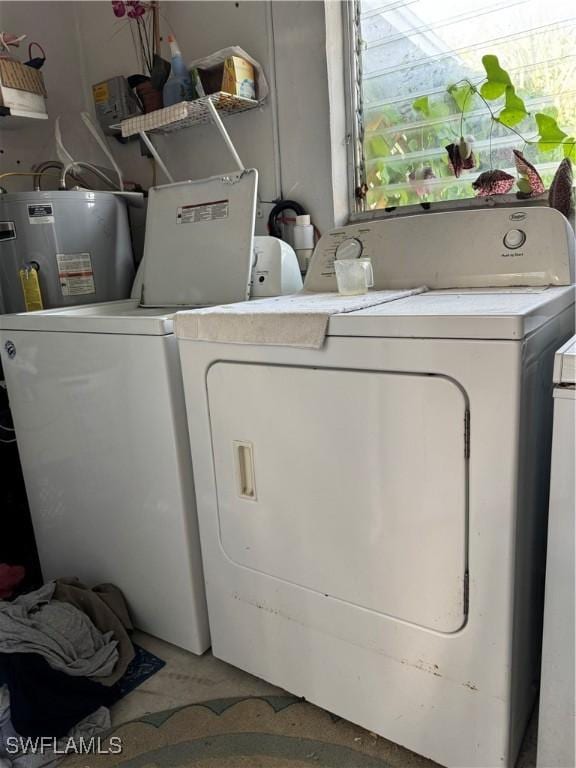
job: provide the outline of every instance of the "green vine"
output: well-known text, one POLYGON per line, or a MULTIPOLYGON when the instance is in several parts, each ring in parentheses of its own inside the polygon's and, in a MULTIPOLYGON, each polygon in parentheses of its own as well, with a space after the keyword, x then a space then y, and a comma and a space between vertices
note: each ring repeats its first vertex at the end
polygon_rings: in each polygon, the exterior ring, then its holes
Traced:
MULTIPOLYGON (((531 116, 523 100, 518 94, 509 74, 500 64, 496 55, 488 54, 483 57, 482 62, 487 76, 480 84, 475 84, 466 78, 447 87, 447 91, 455 101, 461 113, 460 126, 460 141, 463 141, 465 114, 471 96, 475 95, 479 97, 489 111, 491 122, 489 156, 492 169, 492 153, 491 138, 493 125, 498 124, 515 134, 527 145, 537 145, 540 151, 548 152, 562 146, 564 157, 576 160, 576 140, 565 133, 558 125, 554 118, 543 113, 536 113, 534 117, 537 133, 531 137, 527 137, 514 127, 531 116), (501 98, 503 95, 506 100, 497 115, 490 103, 501 98)), ((429 109, 427 96, 414 101, 412 105, 415 110, 425 114, 429 109)))
POLYGON ((470 171, 499 173, 502 167, 512 179, 510 166, 516 166, 518 190, 526 196, 534 193, 527 174, 520 169, 517 154, 512 158, 512 146, 522 154, 529 150, 524 168, 539 162, 542 182, 549 187, 558 164, 563 156, 576 161, 575 139, 576 97, 569 93, 554 105, 548 97, 552 87, 548 80, 531 71, 514 79, 522 84, 521 92, 495 55, 490 55, 483 58, 483 72, 478 78, 471 74, 444 87, 442 93, 381 103, 385 94, 378 81, 366 82, 364 123, 365 133, 364 145, 367 189, 366 202, 370 209, 467 198, 471 196, 470 183, 478 180, 470 171), (541 106, 528 108, 524 100, 527 96, 541 106))

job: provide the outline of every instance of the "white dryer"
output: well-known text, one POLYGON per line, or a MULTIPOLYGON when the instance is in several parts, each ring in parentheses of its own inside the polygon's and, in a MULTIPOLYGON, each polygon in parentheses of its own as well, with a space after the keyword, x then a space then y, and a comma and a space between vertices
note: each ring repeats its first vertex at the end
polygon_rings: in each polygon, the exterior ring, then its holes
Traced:
POLYGON ((234 321, 206 334, 205 312, 179 313, 176 321, 189 422, 213 651, 218 657, 413 750, 453 768, 513 765, 536 694, 539 662, 551 422, 551 374, 554 351, 574 329, 574 235, 561 215, 551 209, 529 208, 431 214, 351 225, 324 235, 316 247, 303 294, 297 298, 305 324, 307 301, 312 322, 319 292, 335 292, 334 258, 363 255, 372 258, 377 289, 401 290, 425 285, 430 290, 363 309, 330 316, 325 342, 319 349, 290 345, 284 322, 295 299, 269 303, 225 308, 234 321), (235 342, 270 320, 265 343, 227 343, 221 329, 233 326, 235 342))
POLYGON ((173 318, 176 308, 243 300, 248 297, 252 262, 257 175, 253 170, 203 180, 163 186, 150 190, 144 255, 131 300, 0 317, 1 355, 44 579, 75 575, 88 583, 113 582, 125 591, 136 627, 198 654, 206 651, 210 643, 182 381, 173 318))

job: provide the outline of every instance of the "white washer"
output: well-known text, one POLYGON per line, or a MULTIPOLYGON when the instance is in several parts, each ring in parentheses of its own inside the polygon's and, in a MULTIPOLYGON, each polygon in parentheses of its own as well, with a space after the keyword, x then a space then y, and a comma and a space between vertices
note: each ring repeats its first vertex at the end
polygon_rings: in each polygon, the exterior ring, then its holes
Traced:
POLYGON ((538 768, 570 768, 576 764, 575 738, 576 697, 575 634, 576 609, 575 600, 575 524, 576 506, 575 475, 576 457, 575 442, 576 406, 576 336, 557 352, 554 367, 554 418, 546 577, 546 583, 538 743, 538 768))
POLYGON ((549 209, 535 208, 442 213, 353 225, 326 234, 316 247, 305 289, 334 292, 334 254, 358 240, 357 254, 372 257, 377 289, 429 286, 432 291, 330 318, 327 338, 321 349, 198 341, 197 312, 178 314, 177 323, 195 478, 214 655, 434 760, 453 768, 513 765, 534 700, 539 667, 543 565, 551 428, 551 374, 554 352, 574 329, 573 234, 562 215, 549 209), (509 231, 520 227, 527 238, 521 250, 511 250, 502 242, 509 231))
POLYGON ((177 345, 172 326, 175 307, 238 301, 248 297, 252 255, 257 176, 255 170, 204 180, 157 187, 150 191, 144 257, 133 293, 153 308, 140 306, 139 299, 0 317, 2 359, 44 579, 75 575, 88 583, 113 582, 125 592, 136 627, 198 654, 204 652, 210 644, 184 400, 177 345))

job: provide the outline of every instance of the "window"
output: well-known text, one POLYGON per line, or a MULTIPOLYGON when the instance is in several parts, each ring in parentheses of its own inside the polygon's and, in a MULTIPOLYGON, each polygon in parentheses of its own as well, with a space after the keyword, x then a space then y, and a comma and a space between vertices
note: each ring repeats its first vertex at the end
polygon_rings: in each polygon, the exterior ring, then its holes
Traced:
POLYGON ((393 0, 352 0, 348 7, 350 36, 352 43, 353 114, 356 131, 354 145, 354 207, 357 212, 426 203, 436 203, 476 197, 472 182, 484 171, 498 168, 517 178, 512 149, 520 150, 548 185, 561 159, 571 151, 576 155, 572 137, 576 136, 576 2, 570 0, 393 0), (483 56, 496 56, 500 65, 508 72, 516 95, 521 98, 529 115, 509 127, 491 119, 489 108, 497 117, 505 106, 505 95, 485 103, 475 88, 486 79, 483 56), (471 141, 475 166, 456 177, 445 146, 459 143, 461 135, 471 141), (565 135, 543 145, 535 119, 536 112, 553 118, 565 135))

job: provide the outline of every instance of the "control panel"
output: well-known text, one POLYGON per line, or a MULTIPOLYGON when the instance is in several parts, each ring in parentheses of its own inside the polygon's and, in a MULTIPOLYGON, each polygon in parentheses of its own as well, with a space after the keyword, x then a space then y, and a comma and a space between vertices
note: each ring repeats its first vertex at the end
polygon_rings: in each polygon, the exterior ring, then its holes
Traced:
POLYGON ((574 232, 562 213, 547 207, 495 208, 420 214, 353 224, 332 230, 321 237, 315 249, 304 285, 306 291, 336 291, 334 260, 339 259, 371 258, 376 290, 410 288, 426 285, 429 289, 564 285, 574 282, 574 232))

